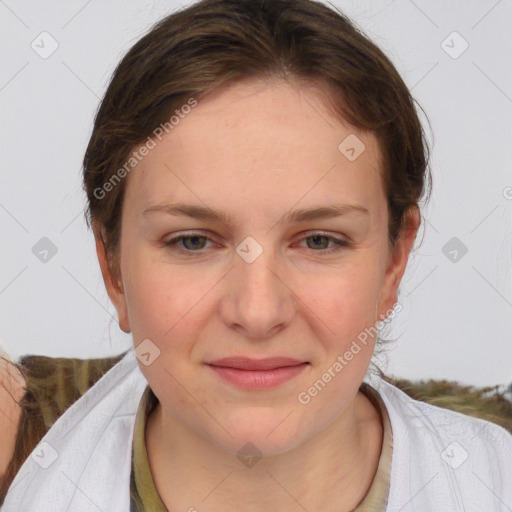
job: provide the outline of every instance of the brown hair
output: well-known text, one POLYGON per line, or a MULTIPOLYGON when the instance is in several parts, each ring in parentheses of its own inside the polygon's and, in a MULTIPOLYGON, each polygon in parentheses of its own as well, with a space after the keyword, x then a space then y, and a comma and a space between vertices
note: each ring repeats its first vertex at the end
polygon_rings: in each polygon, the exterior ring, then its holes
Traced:
POLYGON ((88 203, 85 212, 88 228, 92 225, 104 246, 114 278, 118 280, 122 206, 126 180, 119 177, 129 173, 126 166, 133 148, 147 140, 182 106, 236 80, 255 78, 274 78, 326 86, 326 100, 336 116, 377 135, 382 155, 384 189, 388 200, 390 249, 394 247, 403 228, 407 213, 418 204, 427 184, 429 150, 410 92, 389 59, 341 13, 313 0, 201 0, 162 19, 128 51, 115 70, 95 118, 93 130, 83 161, 83 181, 88 203))

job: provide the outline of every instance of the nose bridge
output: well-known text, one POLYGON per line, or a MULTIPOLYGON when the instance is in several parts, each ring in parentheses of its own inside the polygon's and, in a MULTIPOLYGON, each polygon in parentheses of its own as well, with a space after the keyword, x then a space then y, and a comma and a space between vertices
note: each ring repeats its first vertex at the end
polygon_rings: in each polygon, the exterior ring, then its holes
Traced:
POLYGON ((230 282, 229 307, 224 311, 228 311, 226 321, 232 324, 236 324, 247 331, 246 336, 263 338, 273 333, 278 326, 283 326, 290 322, 295 310, 293 293, 284 283, 285 279, 280 275, 282 267, 279 260, 279 255, 270 245, 271 236, 266 237, 264 242, 260 244, 254 237, 249 236, 237 245, 234 266, 229 276, 230 282))

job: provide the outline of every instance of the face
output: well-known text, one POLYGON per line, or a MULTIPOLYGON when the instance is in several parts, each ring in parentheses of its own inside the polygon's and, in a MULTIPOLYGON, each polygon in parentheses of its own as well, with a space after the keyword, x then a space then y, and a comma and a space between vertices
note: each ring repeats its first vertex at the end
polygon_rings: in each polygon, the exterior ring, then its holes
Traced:
POLYGON ((333 117, 322 101, 323 90, 312 86, 296 88, 282 82, 247 81, 237 83, 200 101, 139 163, 129 174, 122 216, 119 290, 110 280, 101 244, 96 245, 109 295, 117 309, 121 328, 133 334, 135 348, 145 341, 151 363, 138 365, 161 404, 165 415, 233 455, 249 440, 267 455, 285 452, 317 435, 336 418, 350 409, 371 360, 375 339, 370 336, 355 349, 353 342, 392 309, 415 233, 413 229, 392 255, 388 248, 388 217, 378 145, 374 135, 359 131, 333 117), (248 371, 214 369, 208 362, 237 356, 258 359, 286 356, 304 364, 294 370, 274 370, 273 376, 290 377, 278 384, 267 377, 266 386, 253 380, 270 373, 255 372, 250 383, 228 381, 226 375, 250 376, 248 371), (219 218, 202 218, 169 209, 177 204, 197 207, 221 214, 219 218), (304 211, 343 206, 340 214, 328 216, 304 215, 304 211), (356 153, 339 150, 340 143, 349 136, 356 153), (325 385, 308 392, 320 378, 325 385), (184 236, 171 245, 169 239, 184 236))

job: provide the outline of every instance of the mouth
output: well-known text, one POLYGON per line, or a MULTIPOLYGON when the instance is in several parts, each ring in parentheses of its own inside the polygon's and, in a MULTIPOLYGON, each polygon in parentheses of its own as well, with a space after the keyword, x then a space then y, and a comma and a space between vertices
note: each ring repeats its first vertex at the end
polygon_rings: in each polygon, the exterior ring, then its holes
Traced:
POLYGON ((258 360, 245 357, 231 357, 220 359, 205 364, 213 370, 213 372, 222 380, 238 387, 253 389, 275 387, 299 375, 311 363, 292 358, 282 357, 267 358, 258 360))
POLYGON ((206 363, 212 366, 234 368, 244 370, 258 370, 262 371, 275 369, 278 368, 297 366, 309 362, 287 357, 276 357, 260 359, 254 359, 247 357, 228 357, 206 363))

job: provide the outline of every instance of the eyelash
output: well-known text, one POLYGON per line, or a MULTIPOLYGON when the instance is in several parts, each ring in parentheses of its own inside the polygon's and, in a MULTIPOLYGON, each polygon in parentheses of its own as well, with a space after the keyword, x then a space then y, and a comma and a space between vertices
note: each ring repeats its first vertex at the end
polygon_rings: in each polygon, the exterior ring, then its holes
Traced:
MULTIPOLYGON (((186 233, 169 239, 164 242, 164 246, 172 250, 177 250, 177 251, 188 255, 197 253, 200 254, 205 249, 200 249, 196 251, 187 250, 177 246, 178 243, 184 239, 197 237, 206 239, 213 242, 209 237, 200 233, 186 233)), ((338 252, 352 245, 349 241, 336 238, 329 235, 323 232, 315 232, 306 236, 302 237, 301 241, 311 237, 320 236, 327 238, 333 242, 335 246, 328 249, 323 249, 318 251, 311 249, 314 251, 327 256, 338 252)))

